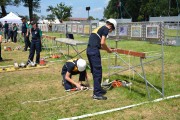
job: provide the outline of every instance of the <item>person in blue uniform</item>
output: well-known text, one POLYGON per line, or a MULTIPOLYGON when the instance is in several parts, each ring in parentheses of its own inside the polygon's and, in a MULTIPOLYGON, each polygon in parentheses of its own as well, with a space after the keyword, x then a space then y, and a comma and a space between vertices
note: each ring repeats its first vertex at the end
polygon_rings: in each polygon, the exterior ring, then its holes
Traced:
POLYGON ((2 31, 0 29, 0 62, 4 60, 3 59, 1 55, 1 49, 2 37, 2 31))
POLYGON ((71 59, 67 61, 62 68, 61 74, 63 79, 63 83, 65 90, 69 90, 75 88, 79 89, 80 90, 84 89, 83 88, 82 82, 86 80, 87 79, 86 66, 86 61, 83 59, 71 59), (73 80, 72 75, 76 75, 79 74, 79 81, 77 82, 73 80))
POLYGON ((27 64, 33 61, 35 52, 36 52, 36 59, 35 63, 38 64, 39 64, 40 60, 41 45, 41 43, 42 31, 38 28, 38 24, 35 22, 33 22, 32 25, 31 32, 32 38, 31 42, 30 53, 28 59, 28 63, 27 64))
POLYGON ((13 42, 15 42, 16 44, 17 40, 17 34, 18 28, 15 22, 13 25, 13 42))
POLYGON ((29 27, 27 21, 26 23, 26 18, 23 17, 21 20, 22 20, 22 35, 24 38, 24 40, 25 46, 23 51, 27 51, 28 47, 30 48, 31 44, 30 40, 29 39, 29 27))
POLYGON ((114 52, 115 49, 113 49, 109 48, 106 44, 106 38, 108 34, 114 30, 115 30, 116 24, 117 24, 115 20, 113 19, 109 19, 106 21, 106 25, 99 27, 93 30, 89 38, 89 40, 86 52, 87 54, 88 60, 90 65, 91 71, 93 78, 94 82, 93 84, 94 88, 93 93, 93 99, 101 100, 105 100, 108 98, 103 95, 106 93, 106 91, 101 88, 102 74, 102 68, 101 61, 100 48, 101 50, 105 50, 109 53, 114 52))
POLYGON ((13 35, 13 25, 11 24, 9 25, 8 34, 8 40, 11 40, 8 42, 12 41, 10 42, 14 42, 13 35))
POLYGON ((3 27, 4 29, 4 34, 5 42, 8 42, 8 33, 9 25, 6 20, 5 23, 3 27))

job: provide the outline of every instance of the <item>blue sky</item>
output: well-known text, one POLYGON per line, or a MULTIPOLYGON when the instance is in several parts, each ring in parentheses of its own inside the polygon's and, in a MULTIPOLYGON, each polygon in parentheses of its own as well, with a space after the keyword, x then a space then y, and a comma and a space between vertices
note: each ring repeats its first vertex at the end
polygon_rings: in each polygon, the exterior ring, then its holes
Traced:
MULTIPOLYGON (((71 6, 72 6, 72 17, 76 17, 87 18, 88 16, 88 12, 86 11, 86 7, 88 6, 92 7, 91 8, 89 12, 89 15, 95 17, 93 18, 97 18, 102 19, 103 17, 103 13, 104 9, 107 5, 109 0, 41 0, 41 9, 40 7, 41 13, 35 13, 39 15, 39 16, 44 15, 50 14, 50 12, 46 12, 47 6, 51 6, 49 5, 55 6, 59 3, 62 2, 66 4, 64 5, 71 6)), ((6 10, 8 11, 6 12, 12 12, 16 14, 17 13, 21 15, 28 15, 28 8, 23 7, 21 6, 15 7, 11 6, 7 6, 6 10)))

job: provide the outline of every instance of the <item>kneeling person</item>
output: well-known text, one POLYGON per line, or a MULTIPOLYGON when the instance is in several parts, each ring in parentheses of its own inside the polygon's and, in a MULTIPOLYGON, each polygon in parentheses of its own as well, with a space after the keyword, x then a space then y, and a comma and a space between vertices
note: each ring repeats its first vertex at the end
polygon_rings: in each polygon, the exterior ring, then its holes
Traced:
POLYGON ((83 89, 82 82, 83 80, 84 82, 86 78, 87 80, 86 65, 86 61, 82 59, 70 59, 72 60, 68 60, 64 65, 62 69, 62 70, 61 74, 63 78, 63 82, 65 90, 67 90, 75 88, 79 89, 83 89), (75 82, 72 78, 72 75, 76 75, 79 74, 79 82, 75 82))

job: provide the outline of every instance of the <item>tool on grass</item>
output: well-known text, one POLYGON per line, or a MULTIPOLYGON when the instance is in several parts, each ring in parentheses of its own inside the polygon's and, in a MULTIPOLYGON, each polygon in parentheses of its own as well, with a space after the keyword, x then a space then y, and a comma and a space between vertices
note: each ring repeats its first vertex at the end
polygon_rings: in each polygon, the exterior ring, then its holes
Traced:
POLYGON ((114 80, 111 82, 110 83, 108 78, 106 81, 101 84, 101 85, 103 88, 108 90, 112 88, 121 87, 121 86, 128 87, 132 85, 132 83, 127 81, 128 80, 117 80, 119 79, 114 80))
POLYGON ((17 62, 15 60, 14 64, 14 68, 17 69, 19 68, 19 66, 17 62))
POLYGON ((75 91, 88 90, 92 90, 92 88, 88 87, 84 87, 83 85, 82 89, 76 88, 71 88, 73 89, 64 90, 67 92, 75 91))
POLYGON ((54 54, 50 57, 55 58, 60 58, 60 56, 55 54, 54 54))
POLYGON ((40 61, 39 65, 41 66, 45 66, 46 64, 46 62, 44 58, 41 58, 40 61))
POLYGON ((5 47, 7 46, 4 46, 4 51, 12 51, 11 47, 9 46, 5 47))

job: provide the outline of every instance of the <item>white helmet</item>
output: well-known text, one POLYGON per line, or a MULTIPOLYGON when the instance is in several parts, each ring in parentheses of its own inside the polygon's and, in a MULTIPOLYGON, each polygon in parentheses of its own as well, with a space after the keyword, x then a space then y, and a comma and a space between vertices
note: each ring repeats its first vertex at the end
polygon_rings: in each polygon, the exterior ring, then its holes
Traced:
POLYGON ((115 30, 116 29, 117 23, 115 19, 109 18, 111 19, 109 19, 105 22, 109 22, 114 25, 115 30))
POLYGON ((85 70, 86 68, 86 61, 82 59, 78 59, 77 62, 77 66, 79 71, 81 72, 85 70))

